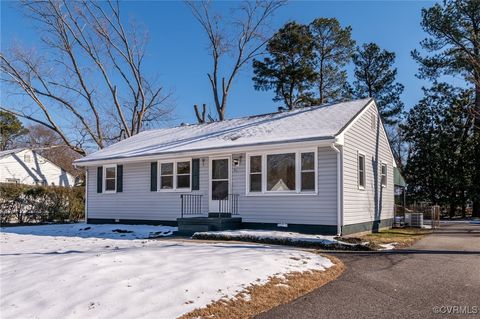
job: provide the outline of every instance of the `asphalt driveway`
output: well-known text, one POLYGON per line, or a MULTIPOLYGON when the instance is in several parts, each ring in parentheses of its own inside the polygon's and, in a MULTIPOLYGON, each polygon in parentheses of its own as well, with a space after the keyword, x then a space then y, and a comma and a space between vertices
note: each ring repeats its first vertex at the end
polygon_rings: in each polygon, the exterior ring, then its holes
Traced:
POLYGON ((354 318, 480 318, 480 225, 464 224, 442 225, 442 229, 422 239, 409 249, 389 252, 357 253, 336 253, 335 256, 339 257, 347 266, 346 272, 338 279, 288 304, 276 308, 255 318, 261 319, 272 318, 354 318), (460 306, 459 310, 454 310, 453 306, 460 306))

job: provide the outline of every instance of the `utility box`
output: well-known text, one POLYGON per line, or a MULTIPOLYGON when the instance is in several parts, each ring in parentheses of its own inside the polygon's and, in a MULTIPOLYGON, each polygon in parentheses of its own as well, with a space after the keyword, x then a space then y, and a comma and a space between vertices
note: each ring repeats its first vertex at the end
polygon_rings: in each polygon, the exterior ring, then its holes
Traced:
POLYGON ((409 226, 414 227, 423 228, 423 213, 406 213, 405 216, 405 224, 409 226))

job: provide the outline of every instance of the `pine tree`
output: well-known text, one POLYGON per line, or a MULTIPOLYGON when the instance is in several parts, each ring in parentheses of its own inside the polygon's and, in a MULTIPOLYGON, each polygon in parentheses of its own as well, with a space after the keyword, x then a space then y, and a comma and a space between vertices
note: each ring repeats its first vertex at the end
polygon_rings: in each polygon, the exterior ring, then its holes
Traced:
POLYGON ((254 77, 253 78, 255 90, 274 90, 275 94, 274 101, 283 101, 284 105, 289 109, 301 106, 310 106, 313 102, 312 93, 310 90, 315 77, 313 62, 314 53, 312 40, 307 27, 294 22, 290 22, 280 29, 270 40, 267 45, 268 56, 263 59, 263 61, 253 60, 254 77))
POLYGON ((28 133, 27 129, 23 127, 22 123, 20 122, 16 116, 10 113, 0 110, 0 151, 3 151, 7 149, 15 147, 16 141, 23 136, 28 133))
POLYGON ((351 37, 352 30, 350 26, 342 28, 338 20, 334 18, 317 18, 308 26, 312 35, 315 54, 315 62, 316 80, 315 82, 318 92, 317 104, 322 104, 338 100, 344 97, 347 81, 347 73, 345 69, 346 65, 350 62, 355 44, 351 37))
POLYGON ((403 138, 409 145, 409 155, 405 170, 411 196, 417 200, 426 200, 434 204, 448 205, 450 209, 450 216, 454 214, 458 205, 462 205, 464 215, 466 199, 472 195, 467 192, 473 180, 471 175, 474 159, 468 155, 467 149, 473 138, 473 122, 466 112, 473 100, 473 90, 462 90, 441 82, 428 89, 424 89, 424 96, 415 107, 410 110, 403 125, 403 138))
POLYGON ((375 98, 381 115, 383 120, 386 124, 397 124, 404 106, 400 96, 404 89, 403 85, 395 81, 397 73, 397 69, 393 67, 395 59, 395 53, 384 50, 374 43, 363 44, 363 47, 358 47, 353 55, 353 62, 355 67, 354 72, 355 79, 352 88, 354 96, 360 98, 371 97, 375 98))
POLYGON ((458 76, 464 78, 474 91, 475 98, 468 110, 474 122, 474 133, 470 152, 476 160, 472 172, 474 182, 471 187, 470 192, 473 199, 473 217, 480 217, 480 181, 480 142, 480 0, 454 0, 444 2, 422 10, 422 20, 421 24, 424 30, 430 36, 421 42, 421 46, 431 55, 424 56, 416 50, 412 51, 412 56, 421 65, 418 77, 437 81, 443 76, 458 76))

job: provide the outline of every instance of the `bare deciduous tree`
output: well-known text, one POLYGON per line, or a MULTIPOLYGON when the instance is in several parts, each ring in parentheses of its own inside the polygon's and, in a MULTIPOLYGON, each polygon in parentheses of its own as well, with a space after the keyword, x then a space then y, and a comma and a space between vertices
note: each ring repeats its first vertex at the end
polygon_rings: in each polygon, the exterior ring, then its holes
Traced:
POLYGON ((132 23, 127 25, 123 22, 119 2, 108 1, 104 2, 87 1, 46 0, 44 1, 23 1, 22 6, 29 17, 38 23, 39 31, 46 48, 39 53, 13 45, 7 54, 0 53, 0 66, 1 80, 11 89, 9 93, 26 97, 35 106, 21 107, 10 105, 1 105, 0 109, 45 126, 58 134, 66 145, 80 154, 85 154, 87 145, 93 145, 103 149, 109 142, 138 134, 146 124, 164 119, 172 109, 166 105, 169 94, 165 94, 163 88, 153 79, 146 79, 144 64, 147 34, 132 23))
MULTIPOLYGON (((215 13, 212 7, 212 1, 186 1, 194 16, 207 34, 213 65, 212 71, 207 74, 211 86, 218 119, 222 122, 225 118, 228 97, 233 81, 241 68, 255 57, 263 53, 263 49, 269 38, 267 35, 269 19, 276 10, 283 5, 285 1, 258 1, 245 1, 233 10, 233 14, 228 16, 215 13), (221 72, 221 60, 227 53, 233 57, 233 63, 227 71, 221 72)), ((197 119, 201 123, 201 117, 197 117, 200 113, 196 111, 197 119)))

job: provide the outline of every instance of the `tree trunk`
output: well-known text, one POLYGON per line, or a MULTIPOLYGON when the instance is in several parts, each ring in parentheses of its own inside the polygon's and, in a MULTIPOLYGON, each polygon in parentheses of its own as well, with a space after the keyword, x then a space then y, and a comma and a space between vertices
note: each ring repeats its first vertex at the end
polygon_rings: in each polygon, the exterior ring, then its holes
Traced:
POLYGON ((473 202, 472 217, 480 218, 480 183, 477 181, 480 181, 480 117, 480 75, 476 82, 475 102, 474 111, 474 158, 474 164, 472 177, 473 181, 473 202))

